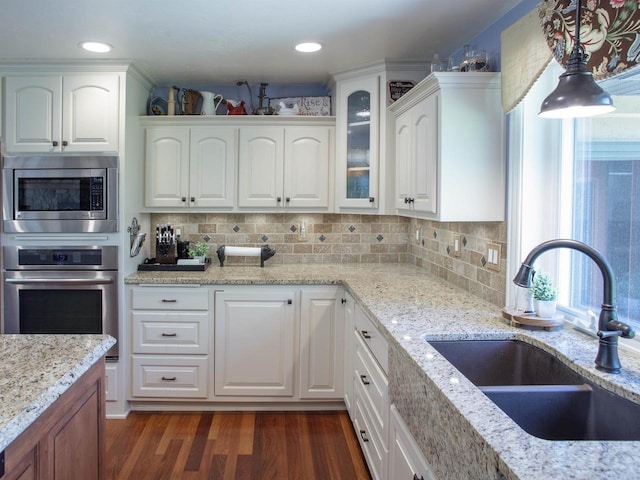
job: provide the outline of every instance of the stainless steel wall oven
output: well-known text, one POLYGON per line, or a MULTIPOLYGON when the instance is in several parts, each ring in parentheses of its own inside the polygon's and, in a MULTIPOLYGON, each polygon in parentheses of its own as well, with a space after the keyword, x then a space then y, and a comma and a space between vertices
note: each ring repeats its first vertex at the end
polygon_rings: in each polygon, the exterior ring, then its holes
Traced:
MULTIPOLYGON (((11 246, 4 246, 3 251, 4 271, 4 333, 24 334, 108 334, 118 339, 118 295, 117 246, 79 246, 50 248, 11 246)), ((116 359, 118 355, 118 343, 107 352, 107 359, 116 359)))
POLYGON ((96 232, 117 232, 118 156, 7 156, 3 158, 2 172, 3 204, 2 203, 4 232, 52 232, 73 233, 96 232))

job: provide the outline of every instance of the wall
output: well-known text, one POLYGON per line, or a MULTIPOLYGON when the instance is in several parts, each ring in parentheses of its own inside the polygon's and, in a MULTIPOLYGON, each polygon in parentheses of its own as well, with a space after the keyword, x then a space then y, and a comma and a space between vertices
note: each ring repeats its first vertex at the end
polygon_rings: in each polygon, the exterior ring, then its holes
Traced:
MULTIPOLYGON (((183 228, 183 239, 193 242, 202 241, 209 243, 212 257, 219 245, 250 246, 270 245, 277 253, 268 263, 412 263, 500 307, 505 305, 505 284, 506 226, 505 222, 483 223, 441 223, 395 216, 318 214, 151 214, 151 225, 168 223, 183 228), (488 243, 498 243, 502 246, 501 272, 495 272, 482 265, 488 243), (461 234, 463 243, 460 257, 453 257, 446 249, 451 246, 456 233, 461 234), (297 230, 303 220, 306 224, 308 242, 299 241, 297 230), (415 240, 415 230, 420 230, 420 240, 415 240)), ((258 264, 257 257, 231 257, 226 260, 230 264, 258 264)), ((152 236, 150 248, 153 255, 155 240, 152 236)))

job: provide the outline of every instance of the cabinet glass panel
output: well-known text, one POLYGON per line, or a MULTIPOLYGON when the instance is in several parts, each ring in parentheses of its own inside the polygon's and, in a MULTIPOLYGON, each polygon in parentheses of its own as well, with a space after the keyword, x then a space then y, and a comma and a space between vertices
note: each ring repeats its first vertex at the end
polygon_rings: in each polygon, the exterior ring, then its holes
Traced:
POLYGON ((368 198, 370 194, 370 185, 369 181, 370 171, 370 139, 371 131, 370 122, 371 96, 370 92, 359 90, 348 96, 348 121, 347 144, 347 198, 368 198))

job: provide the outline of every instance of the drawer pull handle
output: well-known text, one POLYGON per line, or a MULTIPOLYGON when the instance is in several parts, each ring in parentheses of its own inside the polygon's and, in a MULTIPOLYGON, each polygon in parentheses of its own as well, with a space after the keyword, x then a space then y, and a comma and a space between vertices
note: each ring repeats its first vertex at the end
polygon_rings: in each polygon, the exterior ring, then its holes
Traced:
POLYGON ((162 379, 164 381, 174 381, 178 378, 174 376, 175 377, 167 377, 163 376, 162 379))
POLYGON ((162 303, 177 303, 177 299, 162 299, 162 303))
POLYGON ((359 433, 361 438, 364 443, 369 442, 369 440, 366 435, 366 431, 364 430, 360 430, 359 433))
POLYGON ((161 336, 166 337, 176 337, 177 335, 177 333, 162 333, 161 336))
POLYGON ((368 339, 372 338, 371 337, 371 335, 367 332, 369 331, 362 330, 361 333, 363 337, 363 338, 368 339))
POLYGON ((369 385, 371 383, 367 380, 367 376, 365 375, 360 375, 360 378, 363 384, 365 385, 369 385))

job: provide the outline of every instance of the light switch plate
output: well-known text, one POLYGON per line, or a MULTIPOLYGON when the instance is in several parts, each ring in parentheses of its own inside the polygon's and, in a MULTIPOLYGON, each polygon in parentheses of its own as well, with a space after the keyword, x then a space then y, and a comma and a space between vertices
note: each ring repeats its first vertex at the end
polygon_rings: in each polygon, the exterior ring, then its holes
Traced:
POLYGON ((501 255, 501 245, 493 243, 489 243, 487 246, 487 268, 498 271, 500 271, 501 255))
POLYGON ((452 248, 451 255, 455 257, 460 257, 461 253, 462 244, 461 237, 459 234, 454 234, 453 239, 453 243, 452 248))

